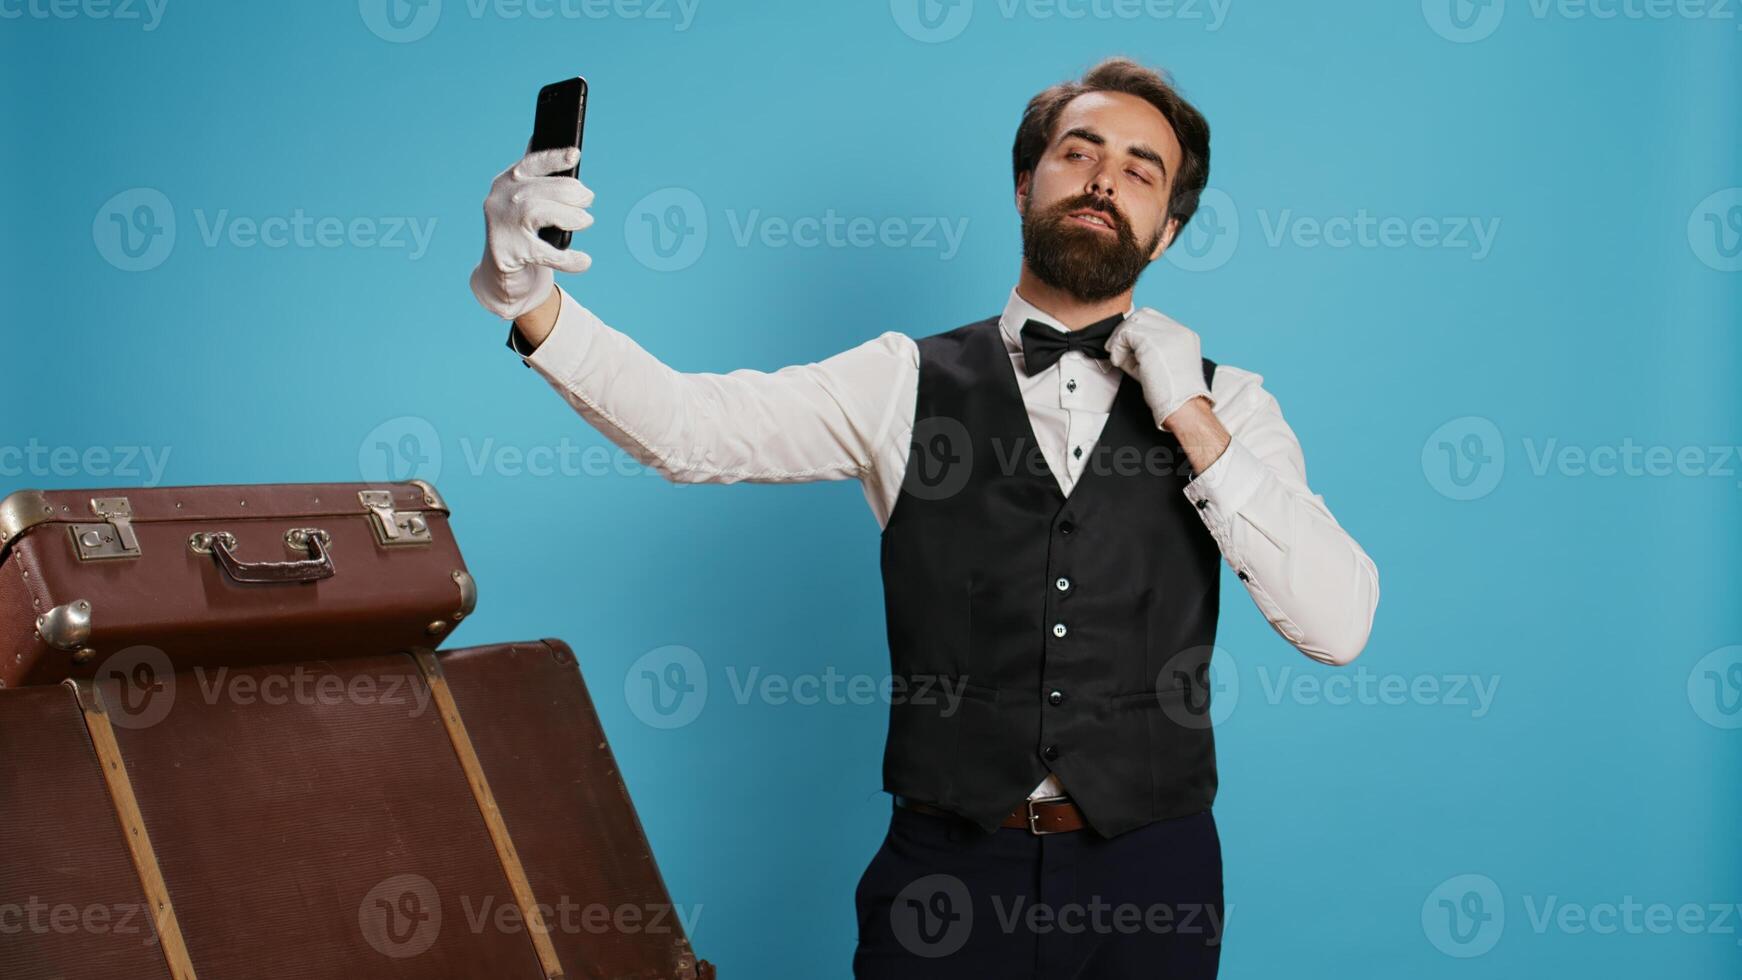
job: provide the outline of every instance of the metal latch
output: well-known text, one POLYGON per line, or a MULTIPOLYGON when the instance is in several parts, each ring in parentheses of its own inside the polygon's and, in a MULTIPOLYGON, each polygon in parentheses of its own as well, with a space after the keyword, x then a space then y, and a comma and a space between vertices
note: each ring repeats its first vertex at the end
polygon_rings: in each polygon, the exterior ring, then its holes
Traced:
POLYGON ((140 557, 141 549, 131 522, 132 512, 129 500, 125 497, 92 498, 92 510, 97 516, 105 519, 105 523, 71 524, 70 528, 79 559, 83 561, 140 557))
POLYGON ((421 512, 399 513, 393 507, 391 491, 360 491, 358 495, 360 502, 370 512, 372 525, 379 543, 384 546, 415 545, 429 544, 434 540, 427 521, 421 512))

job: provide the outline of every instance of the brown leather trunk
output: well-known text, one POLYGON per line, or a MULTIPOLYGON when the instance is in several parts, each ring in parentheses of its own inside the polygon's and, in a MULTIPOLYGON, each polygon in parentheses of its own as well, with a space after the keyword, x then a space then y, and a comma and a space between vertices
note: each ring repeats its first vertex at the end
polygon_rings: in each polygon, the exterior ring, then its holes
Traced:
POLYGON ((713 967, 696 959, 650 852, 569 647, 554 639, 540 642, 142 676, 138 673, 0 693, 0 908, 149 909, 126 935, 85 925, 41 933, 0 929, 0 977, 397 978, 711 978, 713 967))
POLYGON ((75 699, 67 688, 52 686, 0 692, 0 976, 12 980, 169 980, 170 976, 153 927, 153 918, 75 699))
POLYGON ((97 676, 102 665, 117 654, 166 659, 176 670, 369 655, 437 644, 475 606, 476 590, 448 526, 446 505, 428 483, 317 484, 185 487, 83 491, 19 491, 0 501, 0 688, 97 676))
POLYGON ((698 964, 686 938, 685 920, 693 922, 699 906, 673 906, 570 648, 558 639, 539 642, 463 648, 436 654, 537 899, 555 911, 550 924, 553 946, 569 977, 654 978, 712 976, 712 967, 698 964))

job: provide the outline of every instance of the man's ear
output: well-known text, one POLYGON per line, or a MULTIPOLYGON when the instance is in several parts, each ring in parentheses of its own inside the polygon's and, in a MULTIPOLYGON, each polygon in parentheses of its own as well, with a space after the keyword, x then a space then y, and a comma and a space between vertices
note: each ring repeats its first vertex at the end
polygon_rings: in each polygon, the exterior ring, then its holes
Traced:
POLYGON ((1171 244, 1177 234, 1180 224, 1177 218, 1168 218, 1164 233, 1150 257, 1151 262, 1159 258, 1171 244))
POLYGON ((1027 203, 1027 199, 1032 182, 1032 170, 1018 174, 1016 185, 1016 203, 1019 214, 1024 211, 1027 203))

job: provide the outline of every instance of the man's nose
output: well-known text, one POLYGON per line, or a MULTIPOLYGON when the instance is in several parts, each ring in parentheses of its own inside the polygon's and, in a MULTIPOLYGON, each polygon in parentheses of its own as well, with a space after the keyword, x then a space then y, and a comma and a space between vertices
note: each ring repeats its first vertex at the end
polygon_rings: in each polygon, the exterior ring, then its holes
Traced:
POLYGON ((1114 195, 1116 184, 1113 174, 1101 169, 1093 175, 1089 187, 1089 193, 1096 197, 1111 200, 1114 195))

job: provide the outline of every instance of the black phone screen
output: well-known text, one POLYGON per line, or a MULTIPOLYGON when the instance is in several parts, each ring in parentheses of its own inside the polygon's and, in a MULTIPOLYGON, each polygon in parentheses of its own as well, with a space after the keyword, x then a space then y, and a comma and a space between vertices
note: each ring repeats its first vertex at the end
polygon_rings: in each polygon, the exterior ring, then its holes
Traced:
MULTIPOLYGON (((587 82, 579 76, 544 86, 538 94, 533 133, 528 145, 528 152, 566 147, 581 148, 587 93, 587 82)), ((568 249, 571 237, 571 231, 554 227, 540 229, 540 238, 559 249, 568 249)), ((578 162, 575 167, 557 171, 551 175, 577 177, 579 168, 578 162)))

